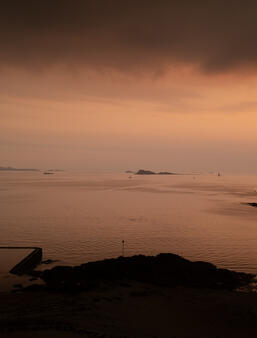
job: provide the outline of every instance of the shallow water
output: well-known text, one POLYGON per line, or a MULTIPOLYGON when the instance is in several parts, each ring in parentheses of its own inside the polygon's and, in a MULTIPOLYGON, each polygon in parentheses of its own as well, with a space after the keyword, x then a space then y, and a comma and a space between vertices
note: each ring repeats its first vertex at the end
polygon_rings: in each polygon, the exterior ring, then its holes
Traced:
POLYGON ((210 261, 219 266, 242 271, 257 273, 257 209, 243 203, 248 202, 257 202, 257 176, 226 176, 204 175, 134 176, 130 179, 128 174, 94 174, 59 172, 52 175, 44 175, 40 172, 0 172, 0 246, 39 246, 43 248, 44 259, 58 259, 61 264, 75 264, 110 257, 116 257, 122 254, 121 240, 125 240, 125 255, 140 254, 156 254, 160 252, 173 252, 190 259, 210 261))

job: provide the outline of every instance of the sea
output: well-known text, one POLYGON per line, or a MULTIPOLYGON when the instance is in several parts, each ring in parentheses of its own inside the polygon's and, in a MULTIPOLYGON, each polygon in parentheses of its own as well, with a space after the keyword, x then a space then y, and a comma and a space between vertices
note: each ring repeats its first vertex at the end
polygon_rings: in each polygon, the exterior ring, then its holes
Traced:
POLYGON ((43 172, 0 171, 0 246, 37 246, 42 248, 44 259, 57 260, 59 265, 73 265, 123 255, 128 256, 141 254, 148 255, 171 252, 192 260, 201 260, 213 263, 219 267, 232 269, 238 271, 257 273, 257 209, 246 203, 257 202, 257 175, 195 174, 171 175, 134 175, 130 173, 97 173, 75 172, 55 172, 46 176, 43 172))

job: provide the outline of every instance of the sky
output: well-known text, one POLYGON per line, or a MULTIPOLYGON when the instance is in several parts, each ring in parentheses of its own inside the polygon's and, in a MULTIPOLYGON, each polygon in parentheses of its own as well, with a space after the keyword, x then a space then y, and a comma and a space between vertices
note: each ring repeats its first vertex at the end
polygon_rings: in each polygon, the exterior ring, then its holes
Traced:
POLYGON ((0 166, 47 168, 94 171, 120 171, 143 168, 155 170, 217 172, 257 172, 257 2, 253 0, 216 1, 114 0, 38 0, 10 0, 0 3, 0 166))

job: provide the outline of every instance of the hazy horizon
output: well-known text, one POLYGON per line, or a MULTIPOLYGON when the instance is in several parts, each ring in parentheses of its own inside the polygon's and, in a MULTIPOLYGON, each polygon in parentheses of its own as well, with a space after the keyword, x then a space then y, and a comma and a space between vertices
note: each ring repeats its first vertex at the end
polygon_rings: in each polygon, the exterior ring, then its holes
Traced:
POLYGON ((2 4, 0 16, 0 41, 2 46, 0 54, 0 166, 47 168, 58 168, 70 170, 113 171, 136 168, 185 171, 257 172, 256 148, 257 144, 256 124, 257 120, 257 59, 256 36, 257 22, 255 16, 257 5, 254 1, 213 2, 199 1, 195 3, 176 1, 142 1, 121 3, 117 1, 95 2, 78 0, 74 5, 69 1, 46 1, 38 3, 27 0, 2 4))

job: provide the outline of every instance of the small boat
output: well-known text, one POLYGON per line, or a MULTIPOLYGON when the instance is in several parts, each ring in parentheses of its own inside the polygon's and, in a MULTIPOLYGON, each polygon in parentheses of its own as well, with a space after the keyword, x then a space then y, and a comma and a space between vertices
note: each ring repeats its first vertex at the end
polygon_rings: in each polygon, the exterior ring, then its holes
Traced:
POLYGON ((47 175, 51 175, 55 173, 51 172, 45 172, 42 174, 47 175))

